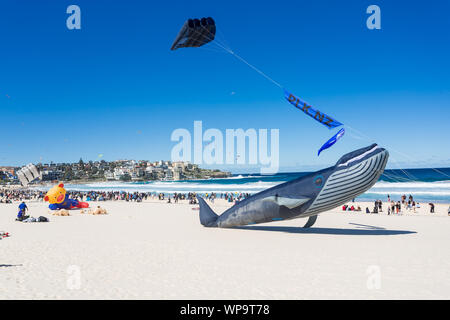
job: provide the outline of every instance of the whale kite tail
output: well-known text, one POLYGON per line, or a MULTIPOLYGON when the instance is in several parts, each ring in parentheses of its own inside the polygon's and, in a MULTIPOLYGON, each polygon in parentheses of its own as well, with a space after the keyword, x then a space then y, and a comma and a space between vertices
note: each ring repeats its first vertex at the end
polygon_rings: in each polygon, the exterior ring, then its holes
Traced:
POLYGON ((198 199, 200 207, 200 213, 199 211, 200 220, 201 224, 206 227, 217 227, 217 223, 218 215, 214 213, 214 212, 209 206, 203 198, 199 197, 198 198, 198 199))

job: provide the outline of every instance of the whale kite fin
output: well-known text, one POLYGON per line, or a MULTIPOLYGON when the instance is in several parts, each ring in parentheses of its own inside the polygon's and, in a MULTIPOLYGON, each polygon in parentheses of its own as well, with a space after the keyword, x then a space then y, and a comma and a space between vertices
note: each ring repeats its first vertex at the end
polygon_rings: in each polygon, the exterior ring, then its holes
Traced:
POLYGON ((214 212, 209 206, 203 198, 199 197, 198 198, 198 199, 200 207, 200 213, 199 211, 200 220, 201 224, 206 227, 217 227, 217 223, 218 215, 214 213, 214 212))
POLYGON ((311 199, 307 198, 291 198, 275 196, 270 196, 265 198, 262 200, 275 202, 276 204, 280 206, 284 206, 290 209, 296 208, 297 207, 305 203, 311 199))
POLYGON ((312 226, 316 222, 317 218, 318 215, 313 215, 315 216, 310 216, 308 219, 307 223, 305 224, 303 228, 308 228, 312 226))

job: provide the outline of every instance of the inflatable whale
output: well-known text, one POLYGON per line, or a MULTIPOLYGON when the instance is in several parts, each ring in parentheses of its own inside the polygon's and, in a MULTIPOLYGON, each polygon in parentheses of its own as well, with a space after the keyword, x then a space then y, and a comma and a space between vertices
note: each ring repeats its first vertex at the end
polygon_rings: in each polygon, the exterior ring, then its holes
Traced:
POLYGON ((374 144, 368 147, 356 150, 345 155, 333 166, 273 187, 251 196, 230 208, 219 216, 213 212, 204 199, 199 197, 200 211, 199 215, 201 224, 206 227, 219 227, 223 228, 290 219, 309 217, 305 227, 311 227, 315 222, 318 214, 344 204, 368 190, 375 184, 385 168, 389 155, 388 151, 374 144))

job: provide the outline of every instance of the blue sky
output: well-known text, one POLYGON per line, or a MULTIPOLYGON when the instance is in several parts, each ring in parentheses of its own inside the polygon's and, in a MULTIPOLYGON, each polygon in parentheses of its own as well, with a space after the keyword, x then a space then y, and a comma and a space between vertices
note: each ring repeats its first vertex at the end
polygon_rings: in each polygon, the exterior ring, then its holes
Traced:
MULTIPOLYGON (((448 1, 419 2, 415 1, 183 1, 4 1, 0 3, 0 82, 1 140, 0 165, 23 165, 30 162, 75 162, 81 157, 86 160, 106 159, 169 159, 175 142, 170 141, 171 132, 179 127, 193 131, 194 120, 203 120, 203 129, 275 128, 280 130, 280 164, 282 172, 332 164, 345 153, 375 141, 391 151, 390 167, 411 167, 450 166, 450 25, 448 1), (214 45, 170 51, 172 42, 186 18, 212 16, 217 24, 219 40, 224 41, 237 53, 310 104, 367 135, 371 140, 359 139, 349 131, 336 145, 316 157, 319 147, 338 130, 328 130, 287 103, 280 89, 226 52, 220 52, 214 45), (68 30, 66 7, 76 3, 81 9, 81 30, 68 30), (381 8, 381 30, 368 30, 366 8, 373 3, 381 8)), ((231 167, 236 173, 243 168, 231 167)))

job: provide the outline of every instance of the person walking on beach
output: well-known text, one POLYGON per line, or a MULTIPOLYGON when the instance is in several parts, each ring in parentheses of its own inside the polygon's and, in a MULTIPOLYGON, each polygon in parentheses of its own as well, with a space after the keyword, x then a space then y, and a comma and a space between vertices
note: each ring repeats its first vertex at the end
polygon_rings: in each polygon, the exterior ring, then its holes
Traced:
POLYGON ((430 213, 434 213, 434 211, 435 207, 433 203, 429 203, 430 207, 430 213))

